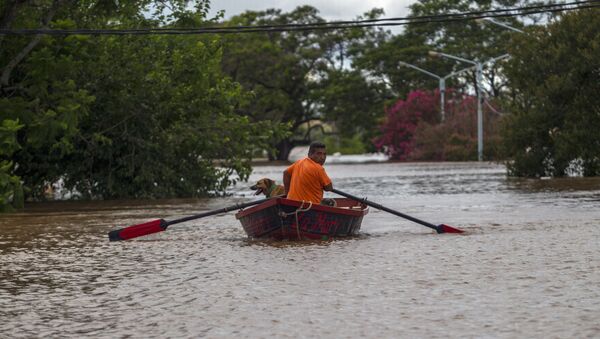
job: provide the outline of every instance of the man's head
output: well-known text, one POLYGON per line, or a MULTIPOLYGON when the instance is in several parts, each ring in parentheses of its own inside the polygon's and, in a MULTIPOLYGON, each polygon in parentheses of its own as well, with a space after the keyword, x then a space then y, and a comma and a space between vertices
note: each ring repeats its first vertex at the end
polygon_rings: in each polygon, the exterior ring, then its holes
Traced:
POLYGON ((323 165, 326 159, 326 148, 325 144, 322 143, 317 141, 315 141, 310 144, 308 153, 308 157, 314 161, 322 165, 323 165))

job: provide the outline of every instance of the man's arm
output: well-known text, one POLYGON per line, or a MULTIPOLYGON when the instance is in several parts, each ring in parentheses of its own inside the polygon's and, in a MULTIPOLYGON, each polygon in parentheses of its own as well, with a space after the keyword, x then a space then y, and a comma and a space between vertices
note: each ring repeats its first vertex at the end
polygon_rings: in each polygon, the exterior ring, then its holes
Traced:
POLYGON ((289 192, 291 179, 291 175, 286 169, 283 173, 283 182, 285 190, 286 196, 289 192))
POLYGON ((331 191, 333 189, 332 182, 332 181, 327 174, 323 168, 321 174, 322 182, 329 182, 329 184, 323 186, 323 190, 327 191, 331 191))

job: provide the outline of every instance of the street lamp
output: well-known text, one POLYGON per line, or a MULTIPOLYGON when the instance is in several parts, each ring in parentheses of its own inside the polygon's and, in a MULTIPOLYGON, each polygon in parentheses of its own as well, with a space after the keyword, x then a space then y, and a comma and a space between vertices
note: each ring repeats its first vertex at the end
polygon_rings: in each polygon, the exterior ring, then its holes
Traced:
POLYGON ((445 91, 445 78, 416 66, 405 62, 399 61, 398 63, 399 65, 411 68, 421 72, 437 79, 438 79, 439 83, 440 97, 441 120, 443 122, 445 119, 445 109, 444 105, 445 101, 444 99, 445 91))
POLYGON ((524 33, 524 31, 522 30, 509 25, 501 22, 499 22, 490 18, 479 18, 474 20, 480 24, 482 24, 491 23, 519 33, 524 33))
POLYGON ((445 84, 447 79, 453 76, 464 72, 472 69, 474 67, 469 67, 449 74, 443 77, 428 71, 412 64, 401 61, 398 62, 399 65, 411 68, 426 74, 439 80, 440 99, 441 117, 442 123, 445 119, 445 84))
POLYGON ((483 126, 482 103, 482 71, 483 65, 479 60, 474 61, 466 59, 452 55, 440 52, 433 51, 429 51, 430 56, 440 57, 445 57, 474 65, 476 69, 476 83, 477 105, 477 115, 478 137, 478 161, 483 161, 483 126))

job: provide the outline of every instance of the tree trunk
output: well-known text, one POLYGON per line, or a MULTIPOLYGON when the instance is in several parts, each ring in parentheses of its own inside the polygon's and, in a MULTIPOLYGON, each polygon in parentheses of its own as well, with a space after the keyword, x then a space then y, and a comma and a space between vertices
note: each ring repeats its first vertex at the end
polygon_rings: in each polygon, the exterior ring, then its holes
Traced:
POLYGON ((284 139, 275 145, 275 148, 277 152, 278 153, 274 155, 272 154, 269 155, 269 160, 287 161, 290 153, 292 149, 296 146, 300 144, 300 142, 291 140, 289 139, 284 139))
MULTIPOLYGON (((11 74, 14 68, 37 46, 41 40, 42 34, 38 34, 3 68, 0 78, 0 88, 8 86, 11 74)), ((48 29, 50 23, 60 7, 65 4, 66 0, 54 0, 52 6, 48 10, 44 18, 42 18, 41 29, 48 29)), ((7 25, 13 20, 9 17, 17 13, 7 13, 3 19, 7 22, 3 24, 7 25)), ((18 6, 20 4, 18 3, 14 6, 18 6)), ((15 11, 18 9, 15 7, 15 11)))
MULTIPOLYGON (((24 0, 16 0, 14 1, 10 1, 5 4, 4 10, 1 14, 0 21, 0 28, 4 29, 8 29, 11 25, 15 18, 19 8, 27 2, 24 0)), ((5 35, 0 35, 0 48, 1 48, 5 35)))

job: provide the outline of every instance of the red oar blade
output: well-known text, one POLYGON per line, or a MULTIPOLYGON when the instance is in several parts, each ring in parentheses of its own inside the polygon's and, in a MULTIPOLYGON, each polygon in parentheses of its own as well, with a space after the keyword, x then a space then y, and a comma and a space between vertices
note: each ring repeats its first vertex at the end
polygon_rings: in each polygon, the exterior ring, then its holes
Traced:
POLYGON ((115 241, 126 240, 159 232, 166 230, 167 226, 166 221, 162 219, 158 219, 146 223, 130 226, 122 229, 114 230, 108 233, 110 241, 115 241))
POLYGON ((442 231, 439 233, 462 233, 465 231, 449 226, 444 224, 440 224, 439 226, 438 224, 438 229, 442 231))

